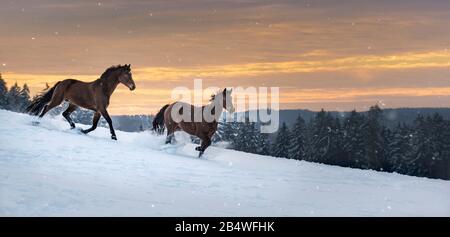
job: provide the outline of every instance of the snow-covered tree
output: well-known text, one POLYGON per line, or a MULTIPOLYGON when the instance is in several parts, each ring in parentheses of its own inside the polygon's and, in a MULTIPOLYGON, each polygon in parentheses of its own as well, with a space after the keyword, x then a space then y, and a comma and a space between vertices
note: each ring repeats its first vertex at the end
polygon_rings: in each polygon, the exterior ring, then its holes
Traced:
POLYGON ((362 132, 365 128, 365 120, 364 116, 354 110, 353 110, 348 117, 345 118, 343 125, 343 148, 345 155, 339 158, 339 162, 341 166, 357 167, 361 167, 361 165, 364 160, 365 151, 364 136, 363 132, 362 132))
POLYGON ((310 126, 311 135, 310 140, 310 145, 309 149, 310 153, 308 159, 309 160, 318 162, 325 163, 329 162, 330 158, 331 152, 334 129, 334 120, 330 113, 326 113, 323 109, 317 113, 310 126))
POLYGON ((387 145, 386 150, 387 148, 387 157, 392 165, 392 171, 400 173, 405 173, 408 168, 408 161, 412 155, 413 148, 412 143, 413 133, 412 129, 408 126, 404 124, 398 124, 397 127, 386 135, 387 145))
POLYGON ((450 138, 450 129, 448 121, 445 121, 440 114, 435 114, 431 117, 424 117, 419 115, 414 122, 415 133, 413 136, 413 155, 409 161, 410 165, 408 170, 408 174, 430 177, 439 177, 436 173, 450 173, 448 166, 442 168, 442 165, 448 165, 450 150, 448 142, 450 138))
POLYGON ((289 152, 291 145, 291 140, 290 142, 291 137, 290 132, 286 124, 284 122, 278 131, 277 134, 275 141, 272 145, 272 150, 271 155, 276 157, 280 157, 289 158, 289 152))
POLYGON ((261 133, 257 127, 256 130, 256 145, 257 149, 256 153, 258 154, 265 155, 270 155, 270 143, 268 138, 268 134, 264 133, 261 133))
POLYGON ((6 109, 8 104, 7 97, 8 90, 6 84, 6 83, 3 79, 1 73, 0 75, 0 109, 6 109))
POLYGON ((292 130, 291 137, 291 142, 289 150, 289 158, 294 159, 303 160, 306 158, 307 152, 307 129, 306 124, 303 118, 302 118, 300 114, 297 118, 292 130))
POLYGON ((247 119, 246 122, 242 123, 238 123, 237 130, 237 136, 233 139, 232 144, 233 149, 241 151, 253 153, 257 153, 257 147, 256 143, 257 137, 255 126, 255 124, 250 122, 247 119))
POLYGON ((30 91, 28 85, 25 83, 20 91, 19 96, 19 102, 20 102, 18 106, 18 111, 22 112, 26 110, 25 109, 30 103, 30 91))
POLYGON ((7 109, 12 111, 19 112, 20 110, 20 97, 21 89, 16 82, 9 90, 7 94, 7 98, 8 104, 7 109))
POLYGON ((383 132, 383 128, 381 124, 382 114, 381 109, 377 106, 373 106, 369 109, 367 117, 365 129, 363 131, 365 143, 365 154, 363 168, 373 169, 378 170, 382 170, 383 168, 385 150, 384 145, 385 145, 382 133, 383 132))

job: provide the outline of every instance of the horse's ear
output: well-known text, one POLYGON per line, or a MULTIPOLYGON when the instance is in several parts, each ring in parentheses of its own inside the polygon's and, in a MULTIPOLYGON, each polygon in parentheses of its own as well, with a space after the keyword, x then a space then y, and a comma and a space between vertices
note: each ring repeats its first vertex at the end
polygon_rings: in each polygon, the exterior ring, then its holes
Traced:
POLYGON ((232 89, 227 90, 227 88, 225 88, 223 92, 223 93, 225 96, 228 90, 229 94, 233 93, 232 92, 232 89))

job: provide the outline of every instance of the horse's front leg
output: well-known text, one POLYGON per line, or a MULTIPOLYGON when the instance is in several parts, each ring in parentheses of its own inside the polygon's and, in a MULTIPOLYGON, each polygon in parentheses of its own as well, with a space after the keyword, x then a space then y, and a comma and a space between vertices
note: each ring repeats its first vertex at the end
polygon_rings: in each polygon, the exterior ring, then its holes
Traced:
POLYGON ((101 115, 100 114, 99 112, 96 112, 93 117, 93 123, 91 128, 84 130, 81 131, 86 134, 96 129, 101 115))
POLYGON ((197 157, 201 157, 206 149, 211 145, 211 137, 210 139, 207 135, 205 138, 202 138, 202 141, 200 146, 195 148, 197 149, 195 150, 199 151, 199 156, 197 157))
POLYGON ((113 140, 117 140, 117 138, 113 127, 112 120, 107 111, 106 108, 102 110, 100 110, 101 115, 105 118, 105 119, 108 123, 110 129, 111 137, 113 140))

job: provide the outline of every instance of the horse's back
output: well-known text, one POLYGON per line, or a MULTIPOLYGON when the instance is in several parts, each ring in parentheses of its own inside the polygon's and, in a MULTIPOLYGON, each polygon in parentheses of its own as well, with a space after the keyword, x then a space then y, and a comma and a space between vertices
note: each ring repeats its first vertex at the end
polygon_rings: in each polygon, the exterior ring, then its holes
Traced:
MULTIPOLYGON (((209 122, 204 121, 202 116, 202 122, 195 121, 196 113, 201 113, 196 115, 201 117, 204 109, 201 107, 196 107, 193 105, 183 102, 174 102, 168 106, 164 113, 164 122, 167 128, 171 130, 182 130, 188 133, 188 134, 203 137, 206 133, 209 137, 216 132, 218 123, 217 121, 209 122), (176 122, 172 115, 172 111, 175 104, 178 104, 182 108, 189 108, 191 117, 190 121, 181 120, 180 122, 176 122)), ((182 114, 187 112, 180 109, 177 114, 184 115, 182 114)))
POLYGON ((59 92, 63 94, 64 100, 66 100, 73 104, 77 105, 84 108, 91 109, 95 109, 93 91, 92 86, 92 82, 86 82, 75 79, 66 79, 58 83, 58 88, 59 92))

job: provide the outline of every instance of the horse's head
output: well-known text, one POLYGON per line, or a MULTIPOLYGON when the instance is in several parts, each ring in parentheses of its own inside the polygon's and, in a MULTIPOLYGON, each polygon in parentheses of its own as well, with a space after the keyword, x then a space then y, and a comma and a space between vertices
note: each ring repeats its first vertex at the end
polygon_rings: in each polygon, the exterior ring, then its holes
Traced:
POLYGON ((232 113, 236 112, 235 111, 235 109, 232 101, 233 101, 231 94, 232 93, 232 89, 227 90, 226 88, 225 88, 222 93, 223 103, 223 108, 229 112, 232 113))
POLYGON ((232 91, 232 89, 228 90, 226 88, 221 92, 219 92, 216 94, 211 95, 211 97, 210 101, 216 102, 221 104, 223 108, 224 109, 231 113, 234 113, 235 111, 232 101, 233 100, 231 95, 232 91))
POLYGON ((133 80, 131 70, 131 65, 129 64, 127 65, 121 66, 121 70, 118 78, 120 83, 124 84, 126 86, 131 90, 134 90, 136 87, 135 83, 133 80))

